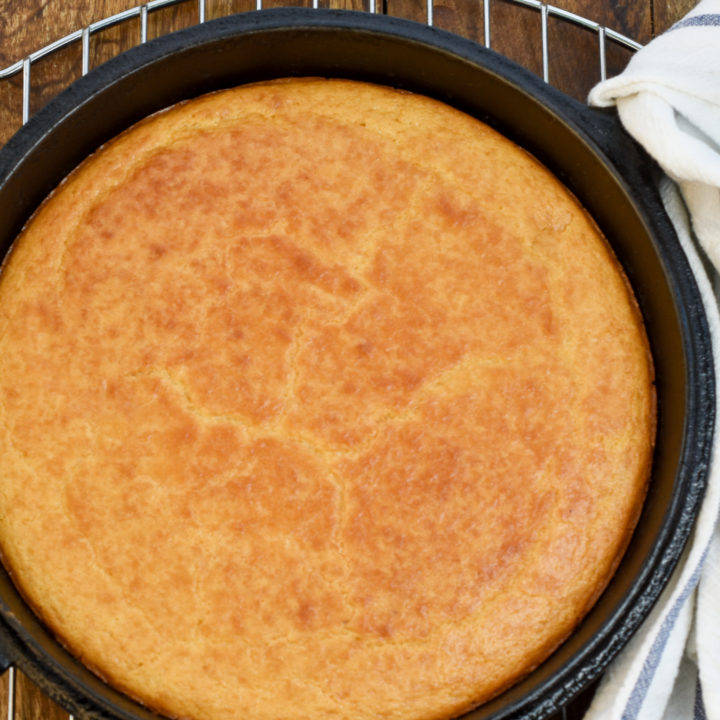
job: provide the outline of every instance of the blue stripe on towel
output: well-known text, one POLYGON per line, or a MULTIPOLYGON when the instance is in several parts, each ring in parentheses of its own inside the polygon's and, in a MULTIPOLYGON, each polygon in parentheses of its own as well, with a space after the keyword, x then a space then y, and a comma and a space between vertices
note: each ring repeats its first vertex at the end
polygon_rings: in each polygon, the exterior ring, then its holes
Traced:
POLYGON ((706 547, 697 565, 688 581, 664 620, 661 626, 626 704, 621 720, 636 720, 644 701, 651 683, 661 659, 671 631, 683 606, 697 585, 708 550, 706 547))
POLYGON ((720 27, 720 14, 705 14, 701 15, 693 16, 682 19, 671 27, 670 30, 674 30, 686 27, 699 26, 720 27))

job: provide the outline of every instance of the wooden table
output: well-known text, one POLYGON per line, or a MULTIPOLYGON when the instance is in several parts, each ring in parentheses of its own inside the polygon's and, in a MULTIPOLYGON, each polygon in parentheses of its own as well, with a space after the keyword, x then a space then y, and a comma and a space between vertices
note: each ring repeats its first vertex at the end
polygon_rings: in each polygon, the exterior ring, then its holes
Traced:
MULTIPOLYGON (((42 46, 90 23, 135 6, 139 0, 0 0, 0 70, 42 46)), ((552 0, 555 6, 585 16, 644 44, 679 19, 695 4, 695 0, 552 0)), ((597 36, 552 17, 548 23, 549 77, 551 83, 581 100, 599 79, 597 36)), ((499 0, 492 0, 490 14, 492 47, 540 74, 542 70, 541 38, 538 11, 499 0)), ((30 111, 34 112, 82 72, 81 46, 77 43, 33 65, 30 111)), ((432 24, 478 41, 483 42, 484 17, 482 0, 434 0, 432 24)), ((140 20, 135 19, 93 35, 90 50, 90 67, 94 66, 136 44, 140 38, 140 20)), ((15 720, 67 720, 67 715, 39 692, 21 673, 17 674, 15 720)), ((22 76, 18 74, 10 80, 0 81, 0 146, 18 129, 22 120, 22 76)), ((149 13, 147 30, 149 38, 197 23, 198 11, 195 1, 149 13)), ((376 0, 376 11, 425 22, 427 18, 426 0, 376 0)), ((255 9, 256 0, 206 0, 206 19, 255 9)), ((630 51, 610 45, 607 56, 608 76, 619 72, 628 60, 630 51)), ((320 6, 368 11, 370 0, 320 0, 320 6)), ((592 693, 592 688, 571 705, 565 713, 566 720, 580 719, 592 693)), ((0 712, 7 718, 8 674, 0 682, 0 712)), ((264 0, 263 8, 288 4, 311 5, 313 0, 264 0)))

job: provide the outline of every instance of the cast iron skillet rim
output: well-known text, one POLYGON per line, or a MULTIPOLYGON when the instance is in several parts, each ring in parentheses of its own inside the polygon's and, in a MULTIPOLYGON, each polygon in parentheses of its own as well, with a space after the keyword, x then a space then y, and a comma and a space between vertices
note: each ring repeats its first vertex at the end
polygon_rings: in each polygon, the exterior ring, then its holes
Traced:
POLYGON ((396 17, 359 11, 283 7, 226 16, 161 36, 141 45, 136 46, 104 63, 77 80, 29 118, 21 130, 0 149, 0 186, 4 183, 35 145, 45 137, 55 125, 73 115, 80 108, 110 86, 125 78, 141 72, 146 67, 171 55, 236 36, 270 32, 340 30, 352 33, 384 36, 424 46, 430 44, 432 48, 474 64, 481 64, 484 71, 503 83, 514 85, 517 92, 534 102, 550 108, 555 120, 572 129, 573 133, 583 135, 583 140, 598 152, 598 147, 593 140, 564 117, 571 102, 579 112, 590 110, 543 81, 534 74, 493 50, 485 48, 467 39, 436 27, 396 17))
MULTIPOLYGON (((25 127, 0 153, 0 186, 52 129, 113 84, 172 54, 211 43, 239 34, 308 30, 340 30, 357 33, 379 34, 422 45, 430 44, 435 52, 444 52, 473 64, 480 64, 484 72, 494 75, 500 82, 510 84, 533 103, 540 103, 570 132, 581 137, 584 144, 604 160, 605 165, 631 199, 634 195, 606 151, 586 131, 600 116, 566 97, 507 59, 450 33, 402 19, 347 11, 333 11, 283 8, 216 20, 165 36, 136 48, 98 68, 60 95, 32 118, 25 127)), ((693 277, 682 250, 674 243, 664 241, 665 235, 657 231, 658 219, 643 217, 651 238, 664 247, 658 253, 663 263, 672 262, 675 270, 667 274, 681 319, 687 353, 688 417, 696 417, 695 406, 712 414, 711 364, 707 326, 693 277)), ((646 611, 621 618, 625 602, 596 635, 568 664, 572 672, 563 671, 533 692, 530 698, 544 698, 537 711, 525 711, 525 718, 545 715, 544 705, 549 702, 554 708, 575 691, 564 677, 594 672, 587 659, 608 636, 627 638, 639 624, 670 573, 666 566, 647 572, 651 587, 635 591, 646 611)), ((688 490, 668 511, 668 515, 679 520, 681 532, 665 523, 664 547, 657 552, 665 558, 669 552, 673 563, 681 553, 704 487, 704 466, 701 462, 680 468, 680 482, 687 484, 688 490)), ((692 435, 693 428, 687 428, 681 458, 694 449, 707 460, 712 432, 711 421, 697 437, 692 435)), ((528 702, 528 696, 520 702, 511 704, 499 715, 513 718, 528 702)), ((10 655, 44 655, 43 651, 29 648, 10 655)), ((53 668, 72 686, 75 678, 65 678, 65 667, 53 668)), ((24 640, 18 635, 14 644, 24 640)))

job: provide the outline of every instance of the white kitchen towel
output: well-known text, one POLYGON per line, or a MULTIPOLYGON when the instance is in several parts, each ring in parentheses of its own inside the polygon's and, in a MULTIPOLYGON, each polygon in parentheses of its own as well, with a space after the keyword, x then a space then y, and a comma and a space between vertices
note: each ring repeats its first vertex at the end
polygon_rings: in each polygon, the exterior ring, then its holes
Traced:
MULTIPOLYGON (((694 236, 716 269, 720 269, 720 0, 703 0, 691 13, 636 54, 623 73, 596 86, 589 95, 590 104, 606 107, 616 105, 624 126, 660 164, 674 183, 666 180, 661 188, 663 199, 696 276, 707 309, 715 355, 715 376, 720 378, 720 323, 715 296, 694 242, 694 236)), ((720 502, 719 419, 716 414, 715 449, 707 491, 691 540, 666 590, 640 630, 606 673, 585 720, 720 720, 720 502)))
POLYGON ((678 183, 691 214, 693 228, 703 247, 716 267, 720 268, 720 0, 703 0, 691 13, 634 55, 624 73, 593 88, 589 97, 590 104, 606 107, 616 104, 621 120, 627 129, 663 167, 670 177, 678 183))

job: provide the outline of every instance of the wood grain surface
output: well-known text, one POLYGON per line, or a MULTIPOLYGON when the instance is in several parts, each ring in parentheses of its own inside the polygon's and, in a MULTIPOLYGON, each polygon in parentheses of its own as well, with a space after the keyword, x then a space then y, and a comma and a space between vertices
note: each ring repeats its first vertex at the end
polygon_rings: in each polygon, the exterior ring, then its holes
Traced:
MULTIPOLYGON (((47 44, 79 28, 137 5, 139 0, 0 0, 0 70, 47 44)), ((696 0, 554 0, 553 5, 592 19, 643 44, 669 27, 694 6, 696 0)), ((549 73, 551 84, 582 100, 600 77, 596 34, 552 17, 548 23, 549 73)), ((540 74, 542 70, 540 15, 536 10, 501 0, 491 0, 491 47, 540 74)), ((34 112, 82 73, 81 46, 77 43, 34 64, 31 71, 32 87, 30 110, 34 112)), ((435 0, 433 7, 433 24, 479 42, 483 41, 484 14, 482 0, 435 0)), ((90 66, 94 67, 140 42, 140 20, 136 18, 93 35, 90 48, 90 66)), ((36 689, 19 671, 15 684, 15 720, 67 720, 68 715, 36 689)), ((8 80, 0 80, 0 145, 4 144, 22 123, 22 76, 18 74, 8 80)), ((150 13, 148 19, 148 38, 197 23, 198 7, 194 0, 188 0, 182 4, 150 13)), ((377 0, 377 12, 425 22, 427 15, 425 0, 377 0)), ((255 9, 255 0, 206 0, 206 19, 255 9)), ((629 58, 630 52, 611 44, 607 54, 608 76, 620 72, 629 58)), ((592 695, 592 687, 570 705, 564 713, 565 720, 574 720, 581 717, 592 695)), ((320 6, 360 10, 369 10, 369 0, 321 0, 320 6)), ((8 672, 0 680, 0 718, 8 717, 8 672)), ((274 7, 287 4, 310 5, 310 0, 289 3, 285 0, 265 0, 262 7, 274 7)))

